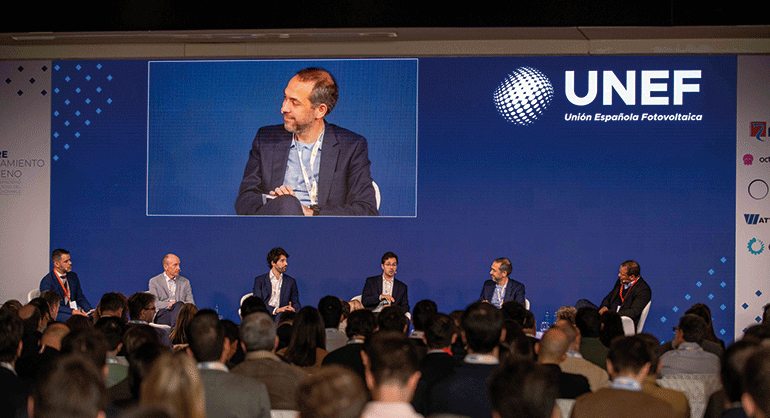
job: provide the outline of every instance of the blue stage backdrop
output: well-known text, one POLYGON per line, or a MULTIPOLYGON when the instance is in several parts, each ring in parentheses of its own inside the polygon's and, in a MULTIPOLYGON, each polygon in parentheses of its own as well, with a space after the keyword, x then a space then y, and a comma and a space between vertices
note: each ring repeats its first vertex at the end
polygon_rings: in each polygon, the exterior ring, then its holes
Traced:
POLYGON ((105 292, 116 290, 128 294, 147 289, 148 279, 161 271, 161 257, 170 251, 179 255, 200 307, 219 307, 221 315, 235 319, 240 296, 251 291, 254 277, 267 271, 266 252, 279 245, 290 253, 288 273, 298 279, 302 305, 314 305, 327 293, 348 299, 361 293, 365 277, 380 273, 380 256, 388 250, 400 255, 397 277, 409 286, 410 303, 432 298, 443 312, 463 308, 477 299, 493 259, 503 256, 513 259, 513 278, 524 283, 538 323, 546 313, 585 297, 598 304, 615 283, 620 262, 635 258, 653 291, 652 308, 645 329, 666 340, 684 311, 698 301, 711 307, 717 334, 728 342, 733 336, 735 252, 736 57, 543 57, 431 58, 392 60, 180 62, 114 61, 59 61, 54 63, 52 109, 52 192, 51 246, 68 248, 92 304, 105 292), (330 68, 340 84, 340 103, 327 120, 368 137, 373 174, 383 192, 383 218, 277 218, 214 216, 230 214, 250 144, 260 125, 282 123, 279 111, 284 86, 294 72, 309 65, 330 68))

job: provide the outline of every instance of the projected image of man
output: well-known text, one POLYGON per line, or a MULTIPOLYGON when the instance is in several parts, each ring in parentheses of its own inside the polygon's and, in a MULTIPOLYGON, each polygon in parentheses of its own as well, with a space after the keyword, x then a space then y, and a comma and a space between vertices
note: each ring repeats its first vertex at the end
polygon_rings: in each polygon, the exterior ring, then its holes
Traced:
POLYGON ((336 105, 338 97, 338 87, 333 77, 328 71, 317 68, 308 68, 298 72, 289 82, 285 90, 281 111, 284 121, 283 125, 268 126, 260 128, 253 143, 235 204, 236 213, 240 215, 254 215, 277 216, 283 215, 304 216, 377 216, 376 198, 371 176, 367 140, 362 136, 327 122, 325 118, 336 105))

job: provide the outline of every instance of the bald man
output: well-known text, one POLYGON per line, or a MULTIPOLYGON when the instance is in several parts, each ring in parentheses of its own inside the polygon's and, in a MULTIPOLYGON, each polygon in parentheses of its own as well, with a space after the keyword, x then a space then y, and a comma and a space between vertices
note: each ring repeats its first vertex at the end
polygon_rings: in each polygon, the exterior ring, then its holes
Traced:
POLYGON ((150 279, 149 284, 149 292, 155 296, 155 305, 158 310, 154 320, 155 323, 168 325, 174 327, 178 313, 184 303, 194 303, 190 281, 184 277, 179 275, 181 270, 179 257, 173 254, 168 254, 164 256, 162 261, 164 272, 150 279))
POLYGON ((559 366, 567 357, 567 352, 571 342, 565 333, 561 330, 557 328, 551 328, 545 333, 540 341, 535 346, 535 350, 538 356, 537 362, 552 370, 557 377, 559 388, 559 398, 574 399, 585 393, 591 392, 589 383, 587 378, 581 375, 563 372, 559 366))

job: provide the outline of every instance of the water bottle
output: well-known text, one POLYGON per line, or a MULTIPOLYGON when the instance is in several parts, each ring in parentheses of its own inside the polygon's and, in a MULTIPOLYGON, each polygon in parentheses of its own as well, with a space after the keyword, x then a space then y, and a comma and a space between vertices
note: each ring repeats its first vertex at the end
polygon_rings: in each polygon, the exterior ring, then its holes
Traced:
POLYGON ((551 322, 551 316, 549 311, 546 311, 546 312, 540 327, 540 332, 545 332, 550 328, 551 322))

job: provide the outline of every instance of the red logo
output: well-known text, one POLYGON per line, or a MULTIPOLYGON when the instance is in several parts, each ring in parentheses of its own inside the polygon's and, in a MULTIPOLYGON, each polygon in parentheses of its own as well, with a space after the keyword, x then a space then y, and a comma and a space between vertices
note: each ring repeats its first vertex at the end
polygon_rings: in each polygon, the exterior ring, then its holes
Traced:
POLYGON ((751 136, 761 141, 765 141, 759 138, 763 137, 767 137, 767 133, 766 122, 764 121, 751 121, 750 124, 750 130, 751 136))

